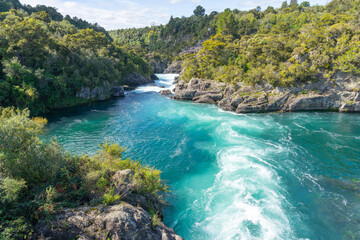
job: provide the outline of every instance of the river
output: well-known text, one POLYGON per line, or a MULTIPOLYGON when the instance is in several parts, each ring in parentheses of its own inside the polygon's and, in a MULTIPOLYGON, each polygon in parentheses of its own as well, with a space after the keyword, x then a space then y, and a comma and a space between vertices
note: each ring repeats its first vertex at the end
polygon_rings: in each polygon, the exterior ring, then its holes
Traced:
MULTIPOLYGON (((169 185, 172 192, 166 199, 169 204, 164 206, 165 224, 173 229, 186 240, 239 239, 360 239, 360 114, 320 113, 315 112, 256 114, 239 115, 223 111, 215 106, 189 102, 175 101, 158 93, 162 88, 151 86, 144 86, 127 93, 125 98, 61 111, 48 116, 49 122, 47 130, 47 137, 55 136, 65 149, 75 153, 94 153, 99 149, 97 145, 107 140, 118 142, 127 149, 125 156, 155 167, 162 171, 162 178, 169 185)), ((173 89, 172 81, 175 75, 159 75, 160 79, 157 84, 173 89)))

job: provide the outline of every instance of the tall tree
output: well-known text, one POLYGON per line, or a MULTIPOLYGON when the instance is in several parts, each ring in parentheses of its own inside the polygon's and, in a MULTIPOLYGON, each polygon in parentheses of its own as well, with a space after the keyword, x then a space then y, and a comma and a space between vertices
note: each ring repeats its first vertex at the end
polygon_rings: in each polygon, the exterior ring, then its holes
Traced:
POLYGON ((199 4, 199 7, 198 5, 194 11, 194 15, 198 17, 201 17, 205 15, 205 9, 201 6, 199 4))

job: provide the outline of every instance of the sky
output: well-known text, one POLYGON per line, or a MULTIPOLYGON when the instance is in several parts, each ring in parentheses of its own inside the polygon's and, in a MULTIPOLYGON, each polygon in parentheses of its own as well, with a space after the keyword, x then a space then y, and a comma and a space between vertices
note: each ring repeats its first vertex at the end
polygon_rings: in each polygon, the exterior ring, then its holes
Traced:
MULTIPOLYGON (((213 11, 222 11, 226 8, 244 10, 248 10, 260 6, 264 9, 269 6, 280 7, 284 0, 20 0, 21 3, 36 6, 37 4, 51 6, 57 8, 59 12, 65 15, 75 16, 83 19, 89 22, 99 24, 108 30, 137 27, 142 27, 154 25, 166 24, 171 16, 177 17, 193 15, 192 14, 197 5, 201 5, 206 9, 206 13, 210 13, 213 11)), ((327 3, 331 0, 307 0, 313 5, 317 4, 322 5, 327 3)))

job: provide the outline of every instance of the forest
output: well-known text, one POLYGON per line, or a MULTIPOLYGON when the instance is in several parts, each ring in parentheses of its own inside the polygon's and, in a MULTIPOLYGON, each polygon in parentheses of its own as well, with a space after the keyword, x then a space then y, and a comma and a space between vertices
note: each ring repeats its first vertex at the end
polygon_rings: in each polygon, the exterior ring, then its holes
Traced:
POLYGON ((57 108, 72 106, 86 102, 88 100, 76 98, 76 94, 81 88, 101 86, 105 82, 109 82, 121 84, 122 79, 127 75, 135 72, 150 78, 152 71, 147 62, 141 57, 127 50, 120 45, 112 41, 111 37, 100 27, 96 24, 90 24, 83 20, 76 18, 64 17, 53 8, 44 6, 38 6, 34 8, 27 6, 22 6, 19 1, 0 1, 0 51, 0 105, 5 107, 12 106, 23 109, 28 108, 34 115, 47 112, 57 108))
POLYGON ((263 82, 276 86, 288 86, 303 82, 314 81, 320 78, 330 79, 340 72, 354 74, 360 74, 360 21, 359 16, 360 0, 334 0, 325 6, 311 6, 307 1, 299 3, 295 0, 285 1, 279 9, 269 7, 263 11, 260 7, 247 11, 226 9, 222 13, 212 12, 208 16, 200 5, 191 17, 171 18, 167 25, 148 28, 119 30, 110 32, 115 41, 129 46, 134 49, 139 49, 139 55, 143 51, 152 56, 160 56, 165 59, 174 60, 184 60, 183 65, 186 69, 181 78, 188 81, 192 78, 198 78, 236 84, 240 82, 251 85, 263 82), (201 42, 202 49, 196 53, 186 54, 186 48, 193 46, 201 42))

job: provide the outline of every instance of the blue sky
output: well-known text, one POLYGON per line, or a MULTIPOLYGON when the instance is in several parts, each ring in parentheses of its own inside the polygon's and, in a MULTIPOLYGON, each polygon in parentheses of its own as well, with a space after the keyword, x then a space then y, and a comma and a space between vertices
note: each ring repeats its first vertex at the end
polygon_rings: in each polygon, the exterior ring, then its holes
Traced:
MULTIPOLYGON (((33 6, 40 4, 56 7, 63 15, 77 16, 93 23, 97 22, 108 30, 123 28, 140 27, 149 26, 153 24, 157 25, 167 23, 171 15, 177 17, 186 16, 190 16, 197 5, 202 5, 209 14, 212 11, 221 11, 227 8, 243 10, 251 9, 260 6, 264 9, 268 6, 280 7, 284 0, 96 0, 19 0, 25 4, 29 4, 33 6)), ((321 5, 327 3, 331 0, 307 0, 313 5, 317 4, 321 5)))

